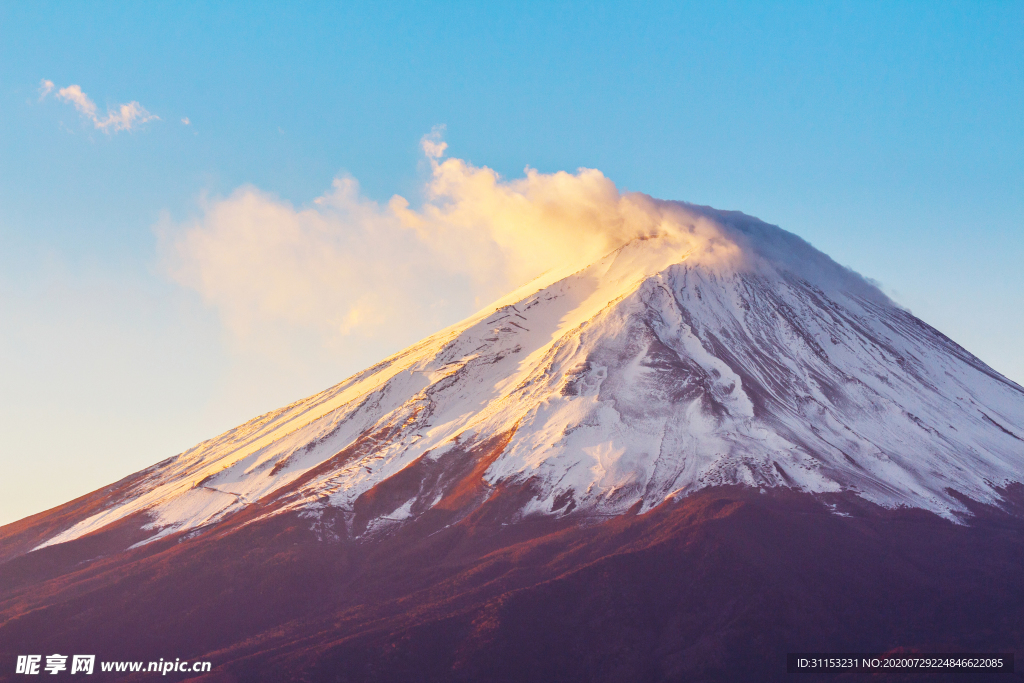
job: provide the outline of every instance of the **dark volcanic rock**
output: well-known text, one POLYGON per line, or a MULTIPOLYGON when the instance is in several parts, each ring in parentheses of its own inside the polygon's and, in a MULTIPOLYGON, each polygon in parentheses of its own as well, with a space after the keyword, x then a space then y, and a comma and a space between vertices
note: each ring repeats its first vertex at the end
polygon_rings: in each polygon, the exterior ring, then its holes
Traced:
MULTIPOLYGON (((214 662, 208 681, 766 681, 787 679, 784 656, 790 651, 1024 651, 1024 522, 1017 511, 977 507, 973 524, 959 526, 922 510, 884 510, 845 493, 828 499, 790 491, 725 487, 704 490, 641 515, 623 515, 598 523, 583 517, 537 517, 502 526, 491 508, 520 493, 507 490, 453 525, 443 510, 373 539, 327 539, 304 517, 281 515, 246 525, 240 519, 204 535, 165 539, 126 553, 84 560, 76 548, 95 552, 104 539, 83 538, 0 564, 0 662, 28 652, 96 653, 101 660, 179 658, 214 662)), ((1008 503, 1024 499, 1019 487, 1006 492, 1008 503)), ((947 679, 915 674, 913 680, 947 679)))

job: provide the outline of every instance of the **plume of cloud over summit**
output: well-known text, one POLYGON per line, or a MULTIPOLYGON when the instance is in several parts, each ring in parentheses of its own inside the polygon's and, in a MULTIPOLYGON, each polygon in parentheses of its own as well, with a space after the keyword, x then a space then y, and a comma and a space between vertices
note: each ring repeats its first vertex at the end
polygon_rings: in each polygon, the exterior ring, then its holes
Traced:
POLYGON ((592 261, 634 237, 675 231, 686 234, 690 243, 728 252, 717 228, 673 202, 664 202, 636 193, 622 193, 598 169, 546 174, 527 167, 524 177, 507 181, 487 167, 476 167, 458 158, 443 158, 447 145, 434 133, 421 142, 431 170, 419 208, 397 194, 384 206, 363 197, 354 178, 336 178, 331 189, 306 208, 297 208, 253 187, 242 187, 228 197, 206 202, 198 219, 178 225, 165 219, 158 227, 164 271, 176 282, 199 293, 219 314, 232 342, 278 354, 312 342, 337 350, 399 348, 456 321, 551 268, 592 261))

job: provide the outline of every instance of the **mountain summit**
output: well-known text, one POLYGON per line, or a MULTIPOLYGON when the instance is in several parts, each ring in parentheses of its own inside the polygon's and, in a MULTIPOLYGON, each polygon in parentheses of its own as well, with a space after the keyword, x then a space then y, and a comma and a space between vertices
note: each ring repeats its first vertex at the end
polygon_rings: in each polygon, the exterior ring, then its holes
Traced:
POLYGON ((42 547, 75 539, 134 513, 145 513, 148 540, 213 524, 257 503, 261 518, 294 510, 315 521, 327 514, 335 534, 374 533, 411 520, 437 506, 467 514, 497 492, 517 492, 506 523, 531 515, 618 515, 634 509, 641 512, 708 486, 788 487, 811 493, 852 492, 877 505, 920 507, 954 520, 968 513, 964 498, 995 505, 1007 484, 1024 479, 1024 390, 888 299, 876 287, 787 232, 742 214, 656 201, 661 218, 636 237, 596 260, 545 274, 490 307, 311 398, 262 416, 138 474, 110 505, 43 541, 42 547))
POLYGON ((606 249, 582 243, 563 268, 546 272, 495 304, 315 396, 276 410, 90 495, 0 529, 0 662, 39 652, 96 653, 101 660, 202 660, 215 668, 195 681, 613 681, 785 681, 786 652, 1021 651, 1024 640, 1024 390, 885 297, 874 285, 777 227, 741 214, 627 195, 622 207, 642 215, 606 249))

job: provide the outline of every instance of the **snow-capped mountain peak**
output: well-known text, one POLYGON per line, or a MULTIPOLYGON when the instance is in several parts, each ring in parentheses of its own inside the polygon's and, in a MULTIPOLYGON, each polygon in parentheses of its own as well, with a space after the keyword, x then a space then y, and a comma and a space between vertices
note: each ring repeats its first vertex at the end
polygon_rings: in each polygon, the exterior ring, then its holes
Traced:
POLYGON ((212 524, 246 508, 265 518, 291 509, 316 519, 329 512, 345 520, 346 534, 376 533, 440 506, 466 514, 501 489, 519 491, 508 522, 530 515, 616 515, 631 510, 645 511, 709 485, 790 487, 817 493, 850 491, 880 505, 920 507, 957 520, 965 511, 962 496, 993 504, 1006 484, 1024 479, 1024 391, 885 297, 877 288, 791 234, 744 215, 633 196, 647 214, 646 229, 605 255, 546 273, 485 309, 319 394, 248 422, 138 474, 118 500, 46 541, 43 546, 71 540, 135 513, 144 513, 153 538, 212 524))

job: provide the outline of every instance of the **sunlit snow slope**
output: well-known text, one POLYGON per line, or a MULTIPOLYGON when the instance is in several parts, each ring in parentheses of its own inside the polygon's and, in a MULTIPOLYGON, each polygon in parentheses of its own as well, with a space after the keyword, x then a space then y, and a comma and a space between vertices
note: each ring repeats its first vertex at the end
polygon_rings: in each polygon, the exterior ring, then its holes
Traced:
POLYGON ((638 506, 641 511, 706 486, 737 483, 758 487, 788 486, 811 492, 851 491, 881 505, 920 507, 957 520, 966 512, 959 495, 993 504, 1009 481, 1024 481, 1024 390, 891 301, 873 286, 789 233, 743 215, 664 201, 656 228, 590 264, 579 264, 545 275, 468 319, 315 396, 251 421, 141 473, 125 496, 49 540, 44 546, 72 539, 144 510, 154 537, 211 524, 258 502, 267 516, 294 509, 315 518, 333 507, 348 521, 348 534, 375 533, 445 503, 469 510, 503 485, 530 491, 508 522, 530 514, 616 515, 638 506), (360 500, 400 479, 378 502, 368 523, 352 526, 360 500), (475 478, 479 489, 465 496, 467 478, 475 478))

